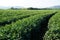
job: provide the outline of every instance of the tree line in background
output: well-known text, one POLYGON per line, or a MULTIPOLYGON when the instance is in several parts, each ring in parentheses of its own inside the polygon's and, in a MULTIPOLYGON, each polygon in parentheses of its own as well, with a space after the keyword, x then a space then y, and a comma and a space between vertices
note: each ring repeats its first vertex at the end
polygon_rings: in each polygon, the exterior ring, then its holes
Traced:
POLYGON ((27 8, 16 8, 12 7, 9 9, 16 10, 49 10, 47 9, 51 10, 51 8, 35 8, 31 7, 27 8))

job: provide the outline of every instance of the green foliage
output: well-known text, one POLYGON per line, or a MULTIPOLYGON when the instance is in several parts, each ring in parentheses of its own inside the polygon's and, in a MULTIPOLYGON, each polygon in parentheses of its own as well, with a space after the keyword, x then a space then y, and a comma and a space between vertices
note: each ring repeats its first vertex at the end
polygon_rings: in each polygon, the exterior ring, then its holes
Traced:
POLYGON ((0 26, 0 40, 30 40, 31 36, 31 33, 32 29, 35 29, 40 27, 41 26, 38 27, 38 25, 40 25, 39 22, 40 24, 44 17, 46 17, 48 15, 53 14, 51 13, 55 11, 48 10, 44 11, 46 10, 42 11, 44 10, 0 10, 0 22, 9 21, 10 21, 10 20, 15 18, 16 19, 23 17, 24 19, 20 20, 20 19, 15 22, 13 22, 10 24, 8 24, 4 26, 2 26, 4 25, 0 26), (30 17, 24 18, 26 16, 27 16, 30 15, 30 17), (34 16, 34 14, 35 14, 35 15, 34 16))
POLYGON ((53 16, 50 20, 48 26, 49 30, 45 33, 44 40, 60 40, 60 12, 58 10, 58 13, 53 16))
POLYGON ((37 10, 39 11, 35 10, 36 11, 32 10, 33 11, 29 10, 0 10, 0 22, 3 22, 8 21, 9 23, 10 20, 23 18, 27 16, 30 16, 36 14, 34 15, 42 13, 43 15, 43 13, 52 12, 50 11, 41 11, 37 10))

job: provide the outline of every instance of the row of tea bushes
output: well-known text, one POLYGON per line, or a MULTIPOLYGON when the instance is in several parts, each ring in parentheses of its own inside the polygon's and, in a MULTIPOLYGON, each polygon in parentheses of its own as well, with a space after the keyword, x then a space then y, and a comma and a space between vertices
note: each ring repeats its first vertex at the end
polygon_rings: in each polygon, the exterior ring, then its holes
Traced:
POLYGON ((59 12, 56 14, 49 20, 48 27, 49 30, 45 33, 44 40, 60 40, 60 12, 59 12))

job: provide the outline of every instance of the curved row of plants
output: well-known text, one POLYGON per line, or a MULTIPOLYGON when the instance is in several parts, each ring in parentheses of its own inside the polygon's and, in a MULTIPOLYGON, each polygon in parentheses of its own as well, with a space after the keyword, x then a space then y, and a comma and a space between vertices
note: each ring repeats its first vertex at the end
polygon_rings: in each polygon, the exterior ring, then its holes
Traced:
POLYGON ((2 9, 2 12, 0 9, 0 26, 3 26, 7 24, 11 24, 12 22, 16 22, 18 20, 32 16, 38 14, 42 13, 42 15, 45 11, 44 12, 40 11, 41 12, 37 11, 33 11, 29 10, 25 11, 23 10, 21 11, 17 10, 19 11, 15 10, 4 10, 4 13, 2 9))
POLYGON ((44 40, 60 40, 60 14, 59 10, 57 14, 56 14, 49 20, 48 27, 49 30, 45 33, 44 40))
POLYGON ((22 16, 26 17, 25 16, 34 14, 38 14, 43 13, 41 14, 46 13, 48 12, 48 13, 52 11, 39 11, 35 10, 37 11, 33 10, 32 11, 30 10, 0 10, 0 22, 9 21, 15 19, 21 18, 22 16))
POLYGON ((21 11, 10 11, 4 10, 6 11, 0 11, 0 21, 1 23, 6 21, 10 22, 9 21, 16 19, 23 18, 23 17, 35 14, 38 14, 36 13, 29 12, 29 14, 27 10, 27 12, 21 11))

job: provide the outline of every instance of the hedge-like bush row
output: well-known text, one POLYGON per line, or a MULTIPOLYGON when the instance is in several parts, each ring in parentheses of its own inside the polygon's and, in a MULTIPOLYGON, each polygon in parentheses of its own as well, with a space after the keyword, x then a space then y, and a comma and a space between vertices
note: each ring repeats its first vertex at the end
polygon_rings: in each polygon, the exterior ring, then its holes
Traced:
POLYGON ((45 33, 44 40, 60 40, 60 12, 57 13, 49 20, 48 27, 49 30, 45 33))

